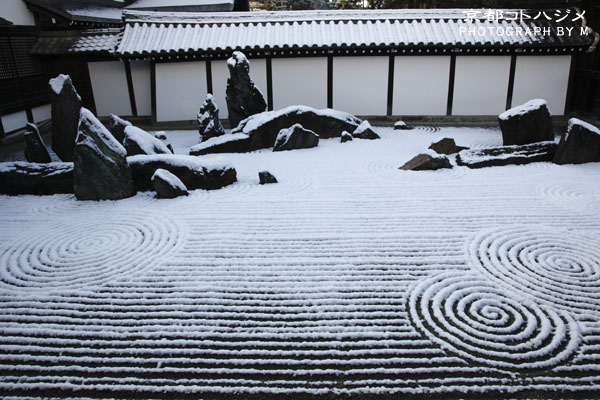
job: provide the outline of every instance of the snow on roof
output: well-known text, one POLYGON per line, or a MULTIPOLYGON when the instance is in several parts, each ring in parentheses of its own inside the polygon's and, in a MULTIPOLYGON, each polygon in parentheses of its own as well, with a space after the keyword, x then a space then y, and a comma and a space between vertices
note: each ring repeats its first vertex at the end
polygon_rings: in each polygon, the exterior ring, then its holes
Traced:
POLYGON ((229 52, 233 50, 254 51, 258 49, 287 51, 303 49, 375 48, 401 50, 405 48, 439 48, 446 52, 464 48, 482 49, 488 47, 517 50, 547 48, 574 52, 576 48, 589 47, 593 42, 591 35, 558 35, 557 27, 573 27, 579 33, 580 24, 567 19, 561 22, 542 20, 507 21, 493 22, 485 20, 467 22, 464 10, 358 10, 263 12, 194 13, 184 12, 157 12, 124 10, 125 26, 122 39, 117 49, 117 54, 123 56, 136 56, 214 52, 229 52), (497 30, 487 28, 520 29, 549 29, 550 35, 529 35, 503 34, 497 30), (470 35, 460 31, 474 28, 483 28, 484 35, 470 35))
POLYGON ((158 8, 163 7, 182 7, 205 6, 213 5, 218 4, 229 4, 233 5, 233 0, 138 0, 125 8, 130 9, 158 8))
POLYGON ((30 54, 35 55, 58 55, 78 53, 112 53, 115 49, 118 43, 120 29, 104 29, 80 31, 61 31, 43 32, 30 49, 30 54))

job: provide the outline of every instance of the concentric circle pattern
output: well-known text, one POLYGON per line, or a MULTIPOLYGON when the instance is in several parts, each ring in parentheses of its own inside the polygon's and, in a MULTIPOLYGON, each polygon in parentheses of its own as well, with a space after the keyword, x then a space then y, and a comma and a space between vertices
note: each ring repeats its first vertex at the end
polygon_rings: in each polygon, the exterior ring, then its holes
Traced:
POLYGON ((581 334, 577 324, 567 313, 559 313, 548 307, 539 306, 533 302, 517 298, 491 284, 485 279, 453 273, 446 273, 422 281, 415 286, 410 295, 409 303, 411 319, 419 331, 442 348, 468 361, 502 369, 533 370, 550 368, 569 360, 577 350, 581 342, 581 334))
POLYGON ((113 214, 105 215, 98 215, 80 214, 79 218, 71 218, 67 220, 52 219, 39 224, 34 236, 25 235, 0 254, 0 264, 1 282, 5 285, 27 288, 42 288, 47 289, 70 288, 97 285, 117 280, 126 276, 134 276, 155 264, 158 259, 174 250, 184 232, 171 220, 161 215, 152 216, 139 214, 117 215, 113 214))
POLYGON ((579 234, 569 231, 562 231, 551 227, 535 229, 527 227, 510 227, 502 229, 488 230, 480 232, 471 243, 469 247, 470 260, 474 267, 493 280, 525 294, 533 296, 539 300, 568 310, 581 311, 600 310, 600 239, 596 236, 579 234))

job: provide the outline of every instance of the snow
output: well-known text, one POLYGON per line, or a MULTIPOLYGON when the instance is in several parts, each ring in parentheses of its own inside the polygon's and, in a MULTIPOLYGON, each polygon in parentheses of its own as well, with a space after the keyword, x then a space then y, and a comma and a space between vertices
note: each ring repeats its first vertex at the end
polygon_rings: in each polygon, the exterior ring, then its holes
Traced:
POLYGON ((568 123, 568 128, 566 133, 565 140, 569 138, 568 137, 570 133, 573 126, 578 125, 585 129, 589 131, 597 134, 600 135, 600 129, 595 126, 591 124, 576 118, 571 118, 568 123))
POLYGON ((177 154, 156 154, 152 155, 136 155, 127 157, 128 163, 139 163, 141 164, 159 161, 174 166, 184 166, 190 169, 224 170, 234 168, 234 166, 224 158, 219 156, 201 157, 192 156, 177 154))
MULTIPOLYGON (((217 191, 194 190, 190 195, 164 202, 148 192, 118 201, 78 202, 73 195, 0 197, 0 365, 2 398, 23 399, 51 392, 70 398, 289 397, 379 397, 493 398, 534 393, 536 398, 584 397, 600 391, 600 163, 561 166, 545 163, 477 169, 462 167, 432 171, 402 171, 397 168, 445 136, 476 150, 503 144, 498 129, 442 127, 436 130, 418 126, 407 132, 376 126, 381 140, 339 143, 339 138, 321 140, 318 147, 299 152, 272 152, 268 149, 221 156, 237 170, 238 182, 217 191), (268 170, 280 181, 275 185, 258 185, 257 171, 268 170)), ((185 153, 198 139, 196 130, 166 132, 177 153, 185 153)), ((213 157, 159 156, 185 163, 215 164, 213 157)))
POLYGON ((68 75, 60 74, 58 76, 49 80, 49 83, 52 89, 57 95, 61 93, 65 83, 70 78, 68 75))
POLYGON ((186 187, 177 176, 168 171, 160 168, 156 170, 151 179, 153 180, 157 177, 168 183, 173 187, 183 192, 187 191, 186 187))
POLYGON ((170 151, 162 141, 151 134, 137 127, 131 125, 126 127, 124 131, 125 135, 124 140, 124 146, 130 141, 135 142, 145 154, 151 155, 154 154, 170 154, 170 151))
POLYGON ((510 109, 506 111, 499 115, 499 119, 504 120, 508 120, 509 118, 525 114, 531 111, 544 107, 546 107, 550 113, 546 100, 540 99, 533 99, 524 104, 510 109))
MULTIPOLYGON (((125 149, 118 141, 96 117, 92 112, 87 109, 82 107, 80 113, 80 119, 79 123, 80 125, 85 121, 90 130, 111 150, 115 153, 125 157, 127 153, 125 149)), ((76 139, 76 143, 83 143, 95 149, 97 154, 101 154, 102 153, 97 146, 94 140, 93 140, 86 135, 82 139, 80 130, 76 139)), ((113 162, 108 157, 108 161, 113 162)))
POLYGON ((190 6, 204 5, 221 4, 233 4, 233 0, 171 0, 167 2, 164 0, 138 0, 133 3, 127 6, 126 9, 150 8, 190 6))

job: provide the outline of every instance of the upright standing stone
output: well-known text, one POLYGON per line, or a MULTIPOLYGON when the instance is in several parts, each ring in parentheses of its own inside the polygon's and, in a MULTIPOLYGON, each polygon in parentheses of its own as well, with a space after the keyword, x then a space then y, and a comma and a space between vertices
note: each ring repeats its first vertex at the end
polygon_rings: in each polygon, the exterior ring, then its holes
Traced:
POLYGON ((245 55, 242 52, 234 51, 232 57, 227 60, 230 77, 227 82, 226 97, 229 115, 229 120, 231 128, 235 128, 242 120, 252 115, 265 111, 267 107, 264 97, 251 78, 249 74, 249 63, 245 55))
POLYGON ((35 124, 27 123, 27 128, 25 134, 26 147, 24 152, 26 157, 27 161, 35 163, 47 163, 51 162, 51 158, 46 148, 43 140, 36 125, 35 124))
POLYGON ((557 164, 578 164, 590 162, 600 162, 600 129, 590 124, 576 118, 570 118, 568 125, 568 129, 565 135, 561 139, 555 156, 553 162, 557 164))
POLYGON ((126 150, 111 134, 89 110, 82 108, 79 127, 74 154, 74 176, 73 187, 76 197, 80 200, 100 200, 109 199, 114 200, 133 196, 135 192, 131 171, 126 159, 126 150))
POLYGON ((213 94, 207 94, 206 98, 199 110, 197 117, 199 126, 200 142, 206 141, 211 138, 223 135, 225 132, 219 120, 219 108, 214 100, 213 94))
POLYGON ((498 119, 503 139, 503 145, 521 145, 545 141, 554 141, 554 136, 550 111, 545 100, 536 99, 528 102, 520 106, 510 109, 499 115, 498 119))
POLYGON ((80 97, 75 89, 69 76, 60 74, 58 77, 49 80, 50 90, 52 124, 52 148, 62 161, 73 161, 73 154, 78 128, 80 113, 82 102, 80 97))
POLYGON ((108 128, 112 135, 113 135, 122 145, 125 137, 125 128, 132 125, 130 122, 123 119, 116 115, 112 114, 110 116, 108 128))

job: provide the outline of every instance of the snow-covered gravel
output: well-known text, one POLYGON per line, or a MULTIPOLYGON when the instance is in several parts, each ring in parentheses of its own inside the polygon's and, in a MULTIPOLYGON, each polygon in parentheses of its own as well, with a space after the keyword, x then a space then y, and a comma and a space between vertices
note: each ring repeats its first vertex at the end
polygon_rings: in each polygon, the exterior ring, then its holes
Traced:
MULTIPOLYGON (((398 167, 442 137, 453 137, 458 145, 480 148, 502 144, 499 130, 472 128, 432 128, 403 131, 374 127, 383 139, 339 143, 339 138, 321 140, 317 148, 277 153, 270 149, 223 156, 237 168, 239 182, 218 191, 195 190, 182 199, 158 200, 149 192, 122 201, 80 202, 71 195, 0 197, 0 392, 4 398, 172 398, 301 399, 322 395, 327 398, 409 398, 514 397, 526 398, 595 397, 600 387, 600 163, 561 166, 545 163, 471 170, 465 167, 429 172, 400 171, 398 167), (280 183, 259 186, 258 171, 269 170, 280 183)), ((176 152, 184 152, 200 138, 196 131, 167 132, 176 152)))

